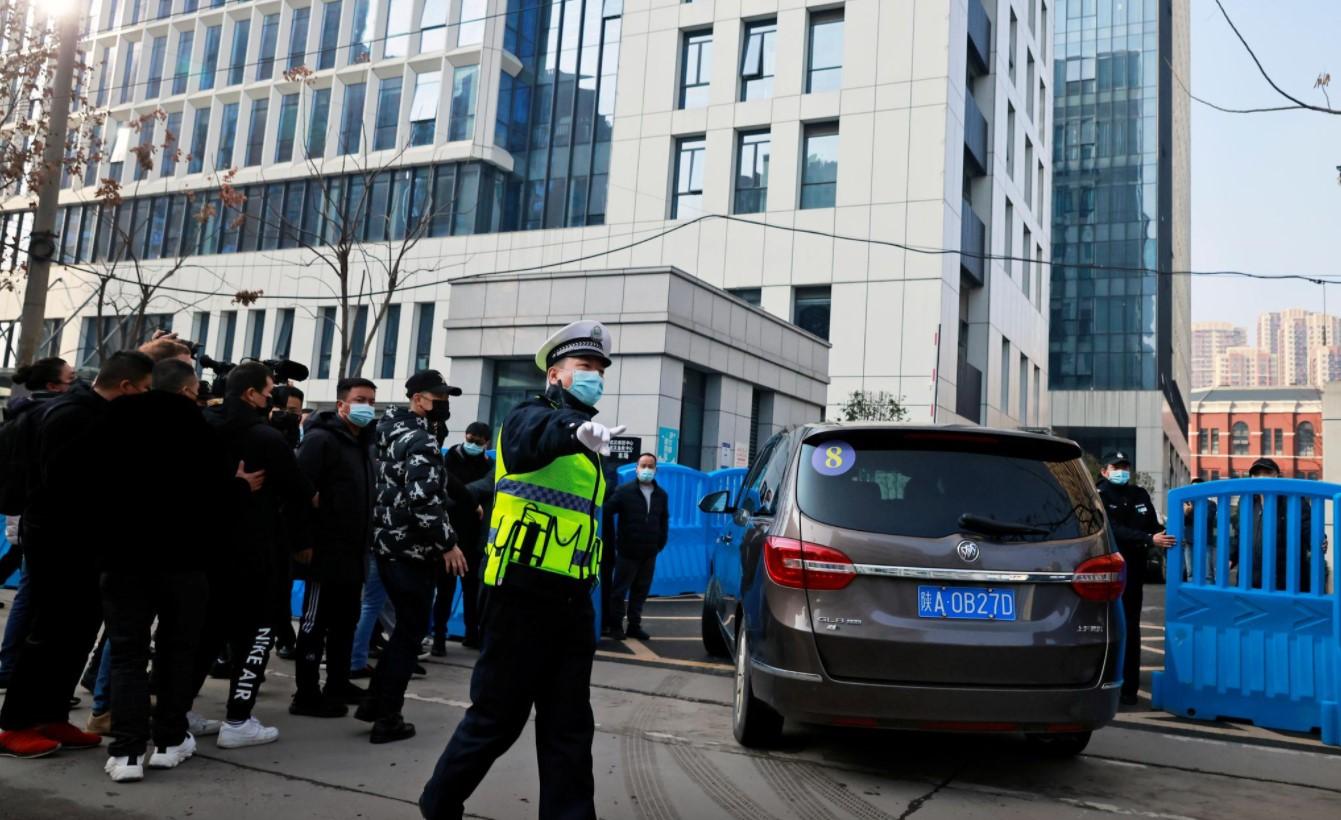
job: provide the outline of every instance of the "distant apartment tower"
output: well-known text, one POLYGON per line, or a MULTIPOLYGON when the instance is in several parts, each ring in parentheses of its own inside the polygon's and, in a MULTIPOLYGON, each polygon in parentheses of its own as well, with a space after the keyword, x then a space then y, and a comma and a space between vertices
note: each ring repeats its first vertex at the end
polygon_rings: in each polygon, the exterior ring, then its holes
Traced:
POLYGON ((1297 308, 1262 314, 1258 321, 1258 347, 1277 356, 1279 367, 1279 385, 1298 385, 1319 384, 1314 366, 1314 350, 1341 343, 1341 318, 1297 308))
POLYGON ((1247 346, 1246 329, 1224 322, 1201 322, 1192 324, 1192 381, 1193 389, 1203 389, 1220 383, 1215 380, 1215 374, 1218 358, 1229 348, 1247 346))
POLYGON ((1279 381, 1277 357, 1259 348, 1244 345, 1227 348, 1217 357, 1211 379, 1212 386, 1242 387, 1265 387, 1278 385, 1279 381))
POLYGON ((1341 381, 1341 345, 1334 344, 1326 346, 1317 346, 1310 351, 1309 370, 1312 384, 1319 387, 1335 382, 1341 381))
POLYGON ((1159 500, 1165 488, 1183 483, 1189 475, 1188 410, 1185 395, 1191 384, 1190 281, 1185 277, 1157 273, 1189 269, 1189 112, 1187 95, 1175 91, 1174 74, 1189 75, 1189 10, 1187 0, 1088 0, 1057 4, 1054 47, 1054 205, 1052 213, 1053 260, 1049 334, 1050 384, 1054 428, 1096 455, 1114 447, 1135 453, 1135 469, 1151 476, 1159 500))

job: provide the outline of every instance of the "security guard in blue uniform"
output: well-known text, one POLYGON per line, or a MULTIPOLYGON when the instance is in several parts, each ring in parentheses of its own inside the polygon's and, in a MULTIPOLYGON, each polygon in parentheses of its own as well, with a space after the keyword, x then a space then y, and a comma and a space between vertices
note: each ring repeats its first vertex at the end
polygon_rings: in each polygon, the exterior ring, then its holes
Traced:
POLYGON ((594 724, 588 692, 596 641, 591 592, 598 580, 602 546, 597 530, 606 486, 600 455, 608 455, 610 438, 623 432, 623 427, 608 428, 592 420, 603 391, 603 373, 611 364, 609 331, 598 322, 584 321, 568 325, 542 345, 534 361, 547 375, 546 393, 517 406, 506 418, 498 434, 494 501, 482 578, 487 594, 482 621, 482 650, 471 679, 471 704, 439 761, 418 802, 425 819, 462 818, 466 801, 494 763, 518 738, 535 706, 541 819, 595 820, 592 751, 594 724))
POLYGON ((1131 483, 1131 459, 1124 451, 1115 451, 1105 455, 1102 480, 1096 486, 1106 509, 1111 535, 1126 563, 1126 584, 1122 597, 1126 628, 1126 638, 1121 699, 1122 705, 1137 705, 1140 680, 1140 659, 1141 651, 1140 628, 1147 550, 1152 547, 1166 549, 1176 545, 1176 540, 1165 533, 1149 493, 1139 485, 1131 483))

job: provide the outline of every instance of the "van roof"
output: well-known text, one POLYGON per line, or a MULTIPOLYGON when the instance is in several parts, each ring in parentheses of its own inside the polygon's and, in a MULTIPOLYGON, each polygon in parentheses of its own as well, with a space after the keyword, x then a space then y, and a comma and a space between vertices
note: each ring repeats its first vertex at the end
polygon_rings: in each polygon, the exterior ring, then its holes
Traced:
POLYGON ((894 422, 859 421, 855 422, 821 422, 808 424, 803 427, 803 438, 844 430, 885 430, 909 433, 940 433, 951 432, 961 435, 1002 438, 1007 437, 1015 441, 1036 441, 1041 444, 1064 445, 1074 449, 1074 458, 1080 458, 1083 452, 1082 448, 1071 439, 1044 433, 1026 430, 957 424, 943 425, 894 422))

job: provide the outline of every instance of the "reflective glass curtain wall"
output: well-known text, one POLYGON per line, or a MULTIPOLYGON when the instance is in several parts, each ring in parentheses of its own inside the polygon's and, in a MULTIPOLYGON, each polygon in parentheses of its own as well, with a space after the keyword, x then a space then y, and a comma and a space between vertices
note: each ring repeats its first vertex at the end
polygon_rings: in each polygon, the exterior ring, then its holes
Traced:
POLYGON ((1170 269, 1169 239, 1159 235, 1169 221, 1170 204, 1160 191, 1160 147, 1168 138, 1168 124, 1160 109, 1161 41, 1160 14, 1167 0, 1057 0, 1054 9, 1054 154, 1053 259, 1050 307, 1050 388, 1055 389, 1155 390, 1164 383, 1161 350, 1171 342, 1161 330, 1161 302, 1172 298, 1158 275, 1111 268, 1170 269))
POLYGON ((623 0, 509 0, 503 47, 521 61, 523 68, 516 78, 501 75, 495 140, 515 157, 515 173, 507 179, 503 229, 534 229, 604 223, 623 0))

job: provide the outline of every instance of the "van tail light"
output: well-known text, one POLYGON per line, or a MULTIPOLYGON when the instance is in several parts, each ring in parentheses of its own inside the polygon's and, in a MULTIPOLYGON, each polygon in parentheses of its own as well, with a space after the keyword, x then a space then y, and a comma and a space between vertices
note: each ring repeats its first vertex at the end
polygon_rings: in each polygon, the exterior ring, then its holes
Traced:
POLYGON ((850 559, 840 551, 827 547, 787 538, 767 537, 764 544, 764 563, 769 578, 781 587, 818 590, 838 590, 846 587, 856 575, 856 568, 850 559))
POLYGON ((1110 602, 1120 599, 1126 584, 1126 564, 1120 553, 1111 553, 1084 561, 1076 568, 1072 587, 1081 598, 1093 601, 1110 602))

